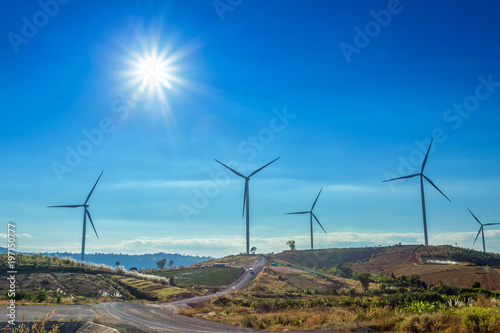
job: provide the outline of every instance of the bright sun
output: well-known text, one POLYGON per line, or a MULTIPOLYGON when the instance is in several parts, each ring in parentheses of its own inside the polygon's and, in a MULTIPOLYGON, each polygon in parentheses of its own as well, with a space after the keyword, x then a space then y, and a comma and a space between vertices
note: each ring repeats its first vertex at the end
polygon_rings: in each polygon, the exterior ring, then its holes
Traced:
POLYGON ((146 86, 148 88, 171 88, 170 80, 172 75, 170 71, 166 60, 154 55, 150 55, 138 60, 135 66, 136 66, 135 74, 142 85, 146 86))
POLYGON ((147 38, 139 38, 130 49, 124 48, 128 51, 124 56, 124 66, 122 71, 120 71, 120 78, 130 91, 130 95, 139 96, 137 97, 150 107, 154 105, 154 109, 164 113, 169 113, 170 107, 170 101, 173 95, 180 95, 184 94, 186 90, 198 89, 198 85, 180 76, 186 67, 186 57, 199 49, 201 45, 197 43, 189 43, 181 47, 175 47, 172 41, 165 41, 161 43, 157 40, 160 33, 152 33, 157 37, 147 38))
POLYGON ((135 94, 140 95, 145 94, 151 98, 156 98, 168 108, 168 100, 166 90, 171 90, 173 85, 182 82, 176 75, 178 68, 174 63, 180 59, 172 54, 167 55, 167 51, 161 51, 154 45, 148 48, 144 47, 141 52, 134 51, 130 53, 125 61, 128 68, 123 72, 127 78, 131 88, 135 90, 135 94))

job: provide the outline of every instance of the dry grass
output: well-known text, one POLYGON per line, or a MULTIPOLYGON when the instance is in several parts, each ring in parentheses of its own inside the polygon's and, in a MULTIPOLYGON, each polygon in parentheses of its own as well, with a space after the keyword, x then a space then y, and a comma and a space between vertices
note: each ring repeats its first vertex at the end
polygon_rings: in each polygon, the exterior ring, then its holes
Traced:
POLYGON ((309 308, 294 308, 261 312, 251 307, 247 307, 231 305, 223 306, 208 302, 202 303, 191 309, 181 309, 179 313, 187 316, 196 317, 236 326, 272 331, 308 330, 321 328, 342 331, 354 331, 369 327, 378 332, 444 333, 491 333, 500 332, 500 301, 480 295, 473 306, 468 305, 458 308, 448 308, 435 312, 418 314, 408 313, 399 309, 394 309, 374 307, 365 309, 357 307, 328 307, 320 306, 309 308))

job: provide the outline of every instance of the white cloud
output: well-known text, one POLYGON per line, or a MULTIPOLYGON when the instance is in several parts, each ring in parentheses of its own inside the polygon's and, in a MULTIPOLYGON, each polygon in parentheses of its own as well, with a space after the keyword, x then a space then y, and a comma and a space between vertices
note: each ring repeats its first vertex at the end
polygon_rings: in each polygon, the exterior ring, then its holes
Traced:
MULTIPOLYGON (((221 235, 217 237, 204 238, 200 237, 193 238, 163 237, 158 238, 148 237, 138 237, 112 243, 103 244, 99 242, 94 242, 87 244, 86 252, 118 252, 134 254, 162 252, 219 257, 244 252, 246 248, 246 241, 244 236, 221 235)), ((361 233, 349 232, 333 232, 325 235, 318 233, 314 235, 314 245, 315 249, 359 247, 383 245, 406 244, 423 244, 424 240, 423 233, 377 233, 365 232, 361 233)), ((256 246, 259 253, 278 252, 289 249, 285 242, 292 239, 296 241, 297 249, 301 250, 310 249, 310 235, 294 236, 282 237, 251 237, 250 247, 256 246)), ((442 233, 434 235, 430 238, 430 245, 446 244, 457 245, 463 247, 471 247, 477 232, 458 232, 454 233, 442 233)), ((43 246, 43 250, 31 244, 23 244, 23 251, 69 251, 78 252, 80 244, 76 243, 59 243, 54 246, 43 246)), ((500 251, 497 245, 500 238, 500 230, 486 230, 485 234, 487 251, 500 251)), ((481 236, 473 249, 482 250, 481 236)), ((0 238, 5 238, 6 234, 0 234, 0 238)))

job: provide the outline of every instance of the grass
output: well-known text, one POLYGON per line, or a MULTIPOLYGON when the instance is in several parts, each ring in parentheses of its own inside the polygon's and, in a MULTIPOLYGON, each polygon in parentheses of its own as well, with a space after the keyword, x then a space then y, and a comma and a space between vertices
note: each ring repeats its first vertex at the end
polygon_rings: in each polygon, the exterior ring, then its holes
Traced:
MULTIPOLYGON (((181 296, 192 296, 196 295, 196 293, 187 289, 174 286, 165 285, 151 281, 138 279, 131 277, 124 276, 118 275, 113 275, 109 277, 116 281, 122 285, 129 286, 129 288, 132 288, 141 293, 152 295, 151 300, 165 301, 170 300, 176 297, 181 296)), ((133 294, 134 290, 128 290, 133 294)))
POLYGON ((231 255, 221 258, 214 259, 202 262, 191 266, 191 267, 195 266, 193 267, 207 266, 207 267, 211 266, 215 263, 226 263, 232 265, 252 265, 257 263, 260 257, 259 255, 252 255, 241 254, 237 255, 231 255))
POLYGON ((299 302, 283 300, 236 298, 232 299, 221 298, 203 303, 194 308, 181 310, 181 314, 210 320, 242 327, 273 331, 324 329, 343 331, 352 331, 370 328, 377 332, 465 332, 482 332, 487 333, 500 332, 500 300, 479 295, 475 301, 467 303, 456 303, 452 306, 436 307, 431 307, 428 303, 422 302, 415 304, 408 310, 408 305, 395 307, 385 306, 364 306, 363 301, 358 300, 357 304, 349 303, 343 304, 343 298, 335 297, 327 298, 333 301, 329 305, 325 305, 321 302, 303 299, 299 302), (282 306, 268 306, 271 304, 282 304, 282 306))
POLYGON ((167 278, 173 277, 176 284, 187 285, 216 286, 221 286, 230 284, 243 269, 239 268, 211 268, 206 268, 177 270, 159 271, 150 273, 150 274, 160 276, 169 277, 167 278))
POLYGON ((304 269, 278 260, 278 267, 268 266, 243 290, 233 293, 231 297, 224 297, 199 303, 190 309, 182 309, 180 313, 189 316, 197 317, 228 324, 261 330, 278 331, 321 329, 344 331, 361 331, 371 329, 377 332, 500 332, 500 293, 478 288, 462 288, 454 286, 423 286, 416 276, 404 278, 373 276, 384 283, 371 282, 369 292, 362 292, 360 283, 352 279, 346 279, 319 272, 313 269, 304 269), (403 288, 405 292, 399 292, 398 287, 403 288))

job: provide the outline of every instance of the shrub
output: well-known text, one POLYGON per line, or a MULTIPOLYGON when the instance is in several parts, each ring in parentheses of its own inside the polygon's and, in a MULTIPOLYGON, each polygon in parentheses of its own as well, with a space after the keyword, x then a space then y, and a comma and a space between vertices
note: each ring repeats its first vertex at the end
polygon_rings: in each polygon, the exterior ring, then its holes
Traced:
POLYGON ((399 326, 400 331, 415 333, 421 333, 432 332, 434 327, 439 321, 434 316, 427 314, 424 315, 414 316, 405 319, 399 326))
POLYGON ((73 298, 73 301, 76 303, 87 300, 88 299, 84 296, 77 296, 73 298))
POLYGON ((24 289, 20 289, 15 295, 15 300, 23 300, 21 299, 32 300, 34 297, 34 295, 28 291, 24 289))
POLYGON ((468 332, 492 333, 500 331, 500 316, 499 312, 489 308, 479 308, 475 307, 468 310, 465 315, 462 323, 468 332))
POLYGON ((37 294, 35 299, 36 299, 37 302, 42 302, 46 300, 48 296, 46 291, 44 290, 40 290, 37 294))
POLYGON ((409 313, 415 313, 419 314, 427 312, 433 312, 438 309, 436 308, 434 303, 430 303, 425 301, 416 301, 418 302, 413 302, 410 304, 404 306, 404 310, 409 313))

